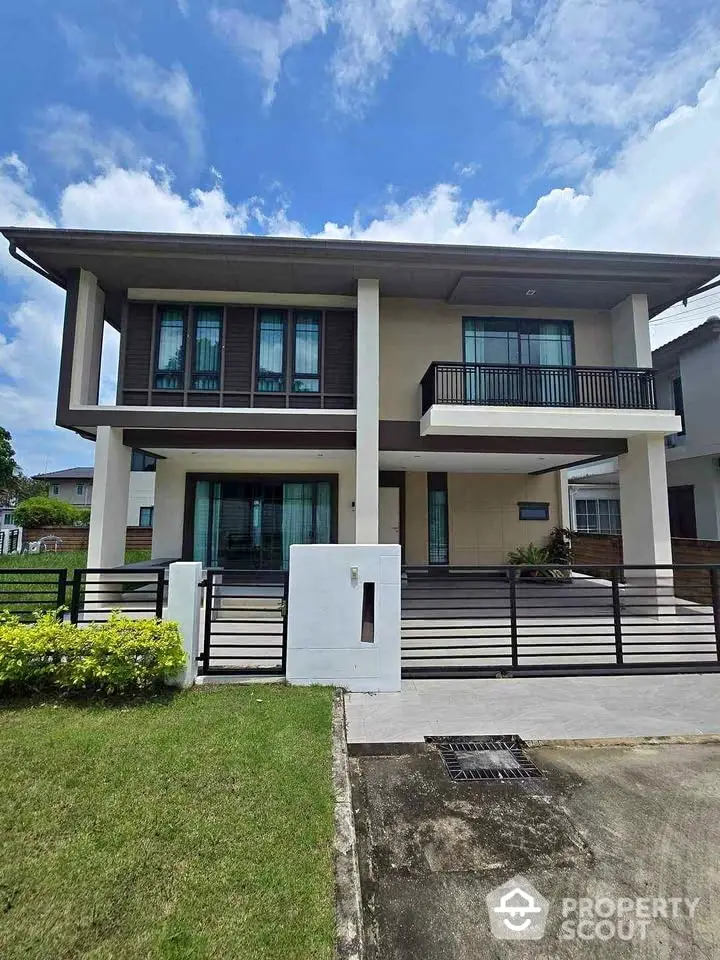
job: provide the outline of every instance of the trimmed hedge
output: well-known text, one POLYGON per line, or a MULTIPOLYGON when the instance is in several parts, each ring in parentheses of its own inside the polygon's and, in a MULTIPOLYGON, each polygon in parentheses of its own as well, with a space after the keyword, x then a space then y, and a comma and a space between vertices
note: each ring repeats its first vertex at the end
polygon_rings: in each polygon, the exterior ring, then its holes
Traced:
POLYGON ((186 659, 177 623, 154 620, 135 620, 113 612, 108 622, 79 627, 58 621, 53 613, 44 614, 31 624, 22 623, 14 616, 0 613, 0 690, 23 693, 43 691, 113 694, 133 692, 171 681, 185 664, 186 659))

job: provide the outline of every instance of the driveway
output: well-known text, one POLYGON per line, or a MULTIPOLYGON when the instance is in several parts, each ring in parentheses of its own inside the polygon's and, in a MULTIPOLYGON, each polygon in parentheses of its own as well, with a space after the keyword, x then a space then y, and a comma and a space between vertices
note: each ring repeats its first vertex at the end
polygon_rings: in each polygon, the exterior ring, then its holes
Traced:
POLYGON ((403 681, 401 693, 349 694, 346 698, 349 743, 382 743, 420 741, 426 736, 508 732, 518 733, 525 740, 624 738, 693 734, 720 734, 720 674, 671 675, 431 680, 403 681))
POLYGON ((488 958, 660 958, 670 960, 720 957, 720 871, 720 743, 599 747, 579 746, 529 748, 527 754, 544 775, 545 779, 496 782, 460 782, 449 780, 436 747, 425 744, 351 748, 351 776, 356 814, 368 960, 484 960, 488 958), (536 941, 509 942, 492 936, 486 895, 518 874, 550 902, 544 936, 536 941), (616 908, 622 910, 623 924, 605 918, 616 908))

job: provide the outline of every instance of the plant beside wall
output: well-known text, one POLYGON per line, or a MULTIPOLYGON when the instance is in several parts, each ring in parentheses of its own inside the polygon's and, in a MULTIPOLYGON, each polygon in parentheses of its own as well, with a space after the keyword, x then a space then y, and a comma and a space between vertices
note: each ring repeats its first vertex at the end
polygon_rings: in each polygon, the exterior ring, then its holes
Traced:
POLYGON ((61 500, 44 496, 36 496, 22 501, 14 507, 13 512, 15 523, 27 529, 51 526, 88 525, 89 521, 89 510, 78 508, 71 504, 61 500))
POLYGON ((78 626, 58 621, 52 612, 42 615, 32 624, 22 623, 14 616, 0 613, 0 690, 6 693, 33 693, 39 691, 111 695, 132 693, 171 682, 185 664, 186 658, 177 624, 153 619, 135 620, 113 613, 107 623, 78 626))
POLYGON ((556 527, 550 532, 546 544, 542 546, 531 543, 526 546, 517 548, 508 554, 508 564, 525 567, 537 567, 550 566, 550 569, 527 569, 520 572, 521 577, 531 577, 539 579, 567 579, 572 575, 569 568, 572 563, 572 547, 570 530, 560 527, 556 527))

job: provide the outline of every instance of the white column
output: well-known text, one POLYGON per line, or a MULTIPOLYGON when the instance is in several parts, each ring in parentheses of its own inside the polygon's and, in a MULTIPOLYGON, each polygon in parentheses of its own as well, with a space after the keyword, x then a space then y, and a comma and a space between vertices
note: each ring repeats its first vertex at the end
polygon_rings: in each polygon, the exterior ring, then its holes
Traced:
MULTIPOLYGON (((618 457, 619 469, 623 553, 623 562, 627 565, 647 564, 651 567, 672 563, 672 550, 669 521, 664 437, 646 434, 628 438, 628 453, 618 457)), ((647 616, 653 613, 652 601, 657 598, 658 606, 654 612, 661 612, 663 604, 662 598, 672 594, 673 576, 671 570, 659 571, 648 570, 626 570, 625 580, 628 585, 626 599, 629 604, 634 596, 642 606, 638 612, 647 616)))
POLYGON ((378 544, 379 500, 379 280, 359 279, 358 284, 357 309, 357 409, 356 444, 355 521, 355 542, 361 544, 378 544))
POLYGON ((105 294, 98 285, 95 275, 81 269, 79 280, 70 390, 70 405, 98 404, 101 356, 103 335, 105 294))
POLYGON ((171 564, 169 568, 168 603, 162 619, 177 622, 182 638, 187 660, 185 668, 176 679, 176 684, 183 687, 188 687, 194 684, 197 674, 197 660, 199 645, 201 594, 200 582, 202 578, 202 564, 195 562, 177 562, 171 564))
POLYGON ((95 449, 95 461, 88 547, 88 567, 112 567, 124 564, 131 456, 131 450, 122 443, 122 429, 106 426, 98 426, 95 449))
POLYGON ((179 559, 182 555, 183 523, 184 514, 186 471, 174 460, 167 458, 157 460, 155 479, 155 496, 153 518, 152 559, 179 559))
POLYGON ((643 294, 632 294, 611 310, 611 330, 613 350, 613 365, 621 367, 643 367, 647 368, 652 366, 652 353, 650 343, 649 314, 647 295, 643 294))

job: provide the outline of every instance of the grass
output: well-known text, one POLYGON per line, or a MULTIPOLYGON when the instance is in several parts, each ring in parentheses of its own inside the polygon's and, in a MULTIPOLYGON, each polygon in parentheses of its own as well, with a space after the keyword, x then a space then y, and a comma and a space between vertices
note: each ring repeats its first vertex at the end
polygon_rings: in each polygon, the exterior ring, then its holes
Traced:
MULTIPOLYGON (((0 557, 0 610, 7 608, 14 612, 29 614, 33 609, 54 609, 56 605, 56 593, 57 579, 49 573, 53 569, 65 567, 68 571, 68 583, 71 583, 74 569, 87 567, 87 551, 64 551, 36 554, 4 555, 0 557), (3 574, 4 569, 48 568, 48 577, 29 575, 3 574)), ((150 559, 149 550, 126 550, 125 563, 135 563, 150 559)))
POLYGON ((76 957, 97 960, 330 960, 335 946, 332 872, 333 798, 331 786, 331 689, 249 685, 194 689, 163 700, 122 708, 60 704, 7 705, 0 715, 0 762, 3 772, 0 793, 0 956, 5 960, 69 960, 76 957))

